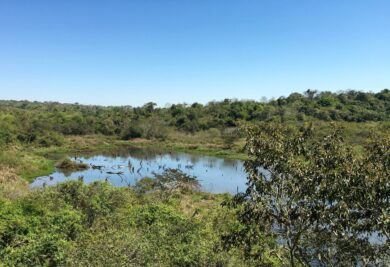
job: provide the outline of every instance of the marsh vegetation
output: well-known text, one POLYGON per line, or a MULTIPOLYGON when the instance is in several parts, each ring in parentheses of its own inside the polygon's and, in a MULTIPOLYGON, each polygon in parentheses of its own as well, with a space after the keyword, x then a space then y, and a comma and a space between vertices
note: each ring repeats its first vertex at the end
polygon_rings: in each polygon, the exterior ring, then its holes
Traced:
POLYGON ((107 107, 21 101, 0 101, 0 266, 108 266, 386 266, 390 259, 390 172, 390 93, 388 89, 375 94, 352 91, 339 93, 309 91, 266 102, 228 100, 206 104, 176 105, 161 109, 150 102, 142 107, 107 107), (205 192, 203 182, 220 178, 221 185, 228 184, 228 175, 220 170, 222 160, 234 163, 228 167, 233 170, 244 167, 240 181, 247 183, 243 189, 205 192), (123 156, 123 151, 156 149, 171 159, 168 163, 146 155, 123 156), (211 158, 219 170, 208 177, 205 158, 211 158), (175 161, 176 155, 194 156, 198 161, 175 161), (123 176, 131 174, 138 176, 120 187, 123 176), (47 177, 33 186, 28 184, 38 177, 47 177), (69 181, 58 180, 58 175, 69 176, 69 181))

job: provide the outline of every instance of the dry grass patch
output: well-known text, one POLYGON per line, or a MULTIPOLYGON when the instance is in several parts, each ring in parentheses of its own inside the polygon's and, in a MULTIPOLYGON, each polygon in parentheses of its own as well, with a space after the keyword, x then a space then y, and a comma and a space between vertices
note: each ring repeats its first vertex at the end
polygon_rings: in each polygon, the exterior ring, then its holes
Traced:
POLYGON ((27 194, 29 190, 28 183, 24 180, 17 176, 14 169, 8 167, 0 166, 0 197, 2 197, 11 200, 17 199, 19 197, 23 196, 27 194))

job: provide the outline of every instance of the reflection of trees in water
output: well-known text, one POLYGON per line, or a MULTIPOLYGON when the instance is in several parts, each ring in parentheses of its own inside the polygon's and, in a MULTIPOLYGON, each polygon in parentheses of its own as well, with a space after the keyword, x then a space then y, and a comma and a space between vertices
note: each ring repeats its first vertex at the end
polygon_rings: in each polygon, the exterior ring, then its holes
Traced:
POLYGON ((240 162, 236 160, 230 159, 222 159, 221 165, 224 166, 233 166, 233 167, 237 166, 240 162))
MULTIPOLYGON (((120 158, 123 160, 127 160, 127 158, 131 157, 140 160, 156 159, 157 157, 169 152, 165 152, 160 149, 151 147, 142 148, 138 147, 121 147, 119 148, 104 150, 100 151, 98 155, 111 158, 120 158)), ((79 154, 76 156, 82 157, 86 159, 90 159, 95 157, 97 156, 96 152, 93 152, 89 153, 85 153, 79 154)))
MULTIPOLYGON (((90 165, 90 170, 86 172, 67 170, 57 170, 57 174, 62 174, 68 178, 76 179, 83 174, 88 181, 99 180, 104 180, 118 186, 129 186, 139 179, 144 177, 151 176, 153 172, 161 173, 171 168, 180 170, 185 173, 201 175, 205 175, 204 179, 211 179, 210 184, 214 186, 213 178, 240 176, 239 172, 242 171, 242 162, 238 160, 233 160, 225 159, 209 156, 205 156, 180 152, 169 152, 151 148, 131 148, 127 147, 113 151, 105 151, 98 154, 89 153, 77 156, 77 161, 82 161, 90 165), (206 175, 209 171, 212 175, 206 175)), ((59 180, 63 180, 62 175, 58 175, 59 180)), ((214 191, 213 187, 207 190, 214 191)))
POLYGON ((207 163, 203 165, 206 169, 211 168, 209 169, 213 168, 214 168, 214 167, 213 163, 207 162, 207 163))
POLYGON ((132 149, 127 149, 126 153, 123 154, 126 158, 131 156, 132 157, 139 160, 153 160, 157 158, 159 156, 163 154, 163 153, 160 149, 152 148, 130 148, 132 149))
MULTIPOLYGON (((81 179, 88 183, 95 181, 105 181, 115 186, 124 187, 128 187, 132 186, 140 179, 147 177, 153 177, 153 173, 160 174, 169 169, 177 169, 189 175, 194 175, 198 177, 203 189, 210 192, 236 192, 237 184, 230 184, 236 179, 241 189, 241 181, 244 177, 240 173, 240 168, 238 171, 231 167, 222 167, 223 159, 216 158, 198 155, 194 157, 186 153, 168 154, 162 154, 158 155, 153 158, 148 156, 147 160, 141 158, 137 158, 132 155, 128 157, 123 161, 118 157, 114 157, 106 153, 105 155, 101 154, 92 156, 88 158, 78 157, 77 159, 90 165, 90 169, 86 171, 58 170, 50 176, 44 177, 37 179, 34 186, 41 186, 52 185, 70 179, 74 180, 81 179), (196 165, 191 163, 192 158, 199 159, 196 165), (225 180, 220 180, 226 178, 228 179, 225 184, 225 180)), ((229 159, 228 163, 234 162, 229 159)), ((242 164, 239 160, 238 163, 242 164)))
POLYGON ((194 165, 198 163, 200 160, 201 162, 201 159, 199 155, 190 155, 190 156, 189 160, 192 165, 194 165))
POLYGON ((215 165, 213 166, 217 165, 218 161, 222 160, 221 159, 212 157, 205 157, 203 158, 209 162, 209 163, 215 165))
MULTIPOLYGON (((72 176, 73 177, 77 177, 80 175, 76 175, 82 173, 83 171, 74 170, 68 169, 57 169, 57 173, 61 173, 62 174, 66 177, 68 178, 72 176)), ((49 177, 51 177, 50 175, 49 177)))
MULTIPOLYGON (((171 152, 151 147, 125 147, 112 150, 100 151, 99 156, 107 159, 101 159, 109 164, 113 164, 118 161, 128 162, 129 158, 140 161, 144 161, 145 165, 151 166, 155 164, 158 166, 163 166, 166 161, 178 162, 183 168, 196 165, 200 163, 206 168, 210 169, 218 167, 220 168, 227 167, 234 167, 238 170, 242 165, 240 161, 228 159, 224 159, 193 154, 171 152)), ((86 160, 93 160, 97 156, 96 153, 86 153, 78 155, 86 160)), ((145 166, 141 166, 141 170, 145 168, 145 166)), ((135 167, 137 172, 138 168, 139 167, 131 166, 135 167)))

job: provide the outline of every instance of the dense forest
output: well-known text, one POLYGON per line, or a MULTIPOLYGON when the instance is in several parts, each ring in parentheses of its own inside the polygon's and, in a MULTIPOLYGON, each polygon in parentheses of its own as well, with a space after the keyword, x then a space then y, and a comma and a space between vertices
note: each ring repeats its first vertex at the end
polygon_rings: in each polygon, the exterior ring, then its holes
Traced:
POLYGON ((177 104, 166 107, 158 107, 152 102, 140 107, 109 107, 22 101, 0 101, 0 266, 352 266, 387 266, 390 259, 390 91, 386 89, 378 93, 368 93, 353 91, 335 93, 307 90, 304 94, 294 93, 289 96, 263 102, 230 100, 200 104, 177 104), (140 146, 148 145, 170 150, 184 149, 190 153, 201 152, 244 159, 248 190, 235 195, 201 192, 197 179, 176 169, 167 169, 163 173, 141 179, 134 186, 116 187, 104 181, 87 184, 80 177, 57 185, 30 189, 29 183, 38 176, 51 174, 56 166, 65 165, 73 171, 89 167, 71 161, 67 155, 125 148, 134 144, 140 146), (178 146, 179 142, 188 144, 182 147, 178 146))
POLYGON ((242 101, 226 99, 219 102, 210 102, 205 105, 195 103, 190 105, 184 104, 175 104, 168 107, 156 107, 156 103, 148 103, 141 107, 133 107, 127 106, 115 107, 90 106, 75 104, 63 104, 52 102, 6 101, 0 101, 0 144, 10 143, 16 141, 24 143, 38 143, 49 145, 56 142, 58 135, 78 135, 97 134, 117 136, 123 139, 141 137, 151 139, 166 139, 171 129, 189 133, 193 133, 215 129, 223 129, 237 126, 242 122, 278 122, 287 123, 291 122, 330 121, 358 122, 385 121, 390 121, 390 92, 387 88, 378 93, 369 93, 354 91, 336 93, 307 90, 304 94, 294 93, 287 97, 281 97, 275 100, 260 102, 250 100, 242 101))

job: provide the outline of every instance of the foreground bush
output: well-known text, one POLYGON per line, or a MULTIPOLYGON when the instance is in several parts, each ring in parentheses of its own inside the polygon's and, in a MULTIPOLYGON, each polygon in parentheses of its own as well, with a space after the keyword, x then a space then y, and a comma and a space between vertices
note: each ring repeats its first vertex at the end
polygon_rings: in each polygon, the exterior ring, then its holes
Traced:
POLYGON ((79 181, 70 181, 56 186, 39 189, 11 201, 0 195, 0 262, 6 266, 246 266, 250 263, 243 261, 239 251, 226 252, 222 248, 219 235, 228 229, 234 218, 224 211, 219 204, 222 200, 219 196, 206 193, 186 191, 186 195, 179 195, 182 191, 176 191, 177 194, 162 202, 159 191, 164 189, 153 188, 153 192, 143 194, 131 188, 115 188, 107 183, 97 182, 87 185, 79 181))

